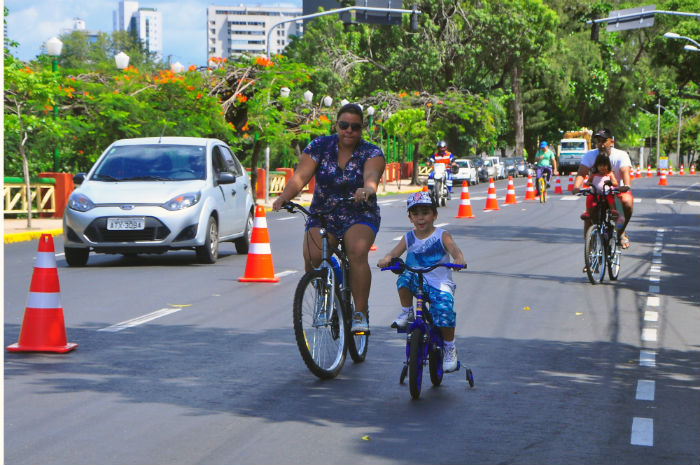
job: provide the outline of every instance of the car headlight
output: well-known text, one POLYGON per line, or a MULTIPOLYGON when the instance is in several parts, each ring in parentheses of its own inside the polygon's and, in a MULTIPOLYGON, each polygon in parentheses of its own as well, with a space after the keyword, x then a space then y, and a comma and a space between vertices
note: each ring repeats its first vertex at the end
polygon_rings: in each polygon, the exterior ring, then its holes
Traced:
POLYGON ((69 196, 68 202, 68 207, 73 210, 84 212, 88 211, 95 207, 94 203, 86 196, 80 193, 74 193, 69 196))
POLYGON ((175 211, 187 208, 197 204, 201 197, 201 192, 192 192, 179 195, 160 205, 167 210, 171 211, 175 211))

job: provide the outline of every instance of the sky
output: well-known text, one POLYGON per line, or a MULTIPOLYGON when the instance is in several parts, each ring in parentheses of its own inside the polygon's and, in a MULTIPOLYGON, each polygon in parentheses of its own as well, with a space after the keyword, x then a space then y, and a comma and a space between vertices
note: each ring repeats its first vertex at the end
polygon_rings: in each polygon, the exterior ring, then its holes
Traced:
MULTIPOLYGON (((70 29, 73 25, 73 18, 77 17, 85 21, 87 30, 97 30, 110 34, 113 29, 113 12, 118 6, 118 0, 4 0, 4 4, 9 10, 7 21, 7 36, 20 44, 11 52, 20 59, 29 61, 40 54, 42 44, 47 40, 62 33, 64 29, 70 29)), ((161 12, 163 21, 163 56, 165 61, 171 54, 171 62, 179 61, 184 65, 206 65, 206 7, 213 4, 227 6, 245 3, 252 6, 285 3, 301 7, 301 0, 282 1, 268 0, 257 0, 249 3, 244 0, 222 1, 188 0, 139 0, 139 7, 155 7, 161 12)))

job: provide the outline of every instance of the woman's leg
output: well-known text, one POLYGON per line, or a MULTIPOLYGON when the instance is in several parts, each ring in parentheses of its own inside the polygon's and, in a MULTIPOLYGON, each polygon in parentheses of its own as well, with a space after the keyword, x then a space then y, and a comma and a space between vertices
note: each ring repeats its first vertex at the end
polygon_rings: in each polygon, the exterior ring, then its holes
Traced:
MULTIPOLYGON (((303 242, 302 247, 305 266, 305 271, 307 272, 320 265, 322 254, 322 241, 318 227, 313 227, 306 231, 303 237, 303 242)), ((328 233, 329 245, 333 247, 337 246, 338 241, 332 234, 328 233)))
POLYGON ((355 310, 362 313, 367 317, 368 302, 371 283, 371 273, 368 261, 368 255, 370 248, 374 242, 375 234, 372 228, 364 224, 355 224, 348 229, 344 235, 345 250, 350 262, 350 283, 351 291, 355 304, 355 310))

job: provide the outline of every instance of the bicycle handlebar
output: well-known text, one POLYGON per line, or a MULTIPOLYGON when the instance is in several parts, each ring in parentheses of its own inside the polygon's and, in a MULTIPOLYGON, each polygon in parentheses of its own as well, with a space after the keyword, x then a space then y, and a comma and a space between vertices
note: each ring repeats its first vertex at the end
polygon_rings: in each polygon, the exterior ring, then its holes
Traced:
POLYGON ((381 271, 389 270, 397 274, 399 274, 406 270, 420 274, 426 273, 440 267, 444 267, 457 270, 466 269, 468 265, 461 265, 453 263, 440 263, 427 267, 421 268, 417 267, 415 268, 408 265, 401 259, 396 257, 391 260, 389 267, 381 267, 381 271))
POLYGON ((627 186, 612 187, 605 185, 609 188, 603 191, 605 192, 599 192, 591 188, 584 188, 580 189, 576 195, 580 196, 597 195, 605 195, 623 193, 629 191, 631 187, 627 186))
POLYGON ((308 216, 322 216, 327 215, 334 211, 340 204, 346 203, 355 202, 354 197, 350 196, 351 197, 342 197, 338 199, 336 204, 331 208, 325 211, 321 212, 312 213, 301 205, 292 201, 288 201, 283 204, 281 208, 286 210, 290 213, 294 213, 298 211, 308 216))

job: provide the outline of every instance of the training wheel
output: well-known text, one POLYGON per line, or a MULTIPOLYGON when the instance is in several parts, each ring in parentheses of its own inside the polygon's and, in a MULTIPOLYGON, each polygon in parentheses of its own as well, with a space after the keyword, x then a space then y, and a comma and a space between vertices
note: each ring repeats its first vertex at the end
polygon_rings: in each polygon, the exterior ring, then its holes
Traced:
POLYGON ((405 379, 407 375, 408 370, 408 366, 406 365, 404 365, 401 372, 400 379, 400 384, 404 384, 405 379))
POLYGON ((474 380, 473 376, 472 371, 471 369, 466 369, 466 379, 469 384, 470 388, 473 388, 474 386, 474 380))

